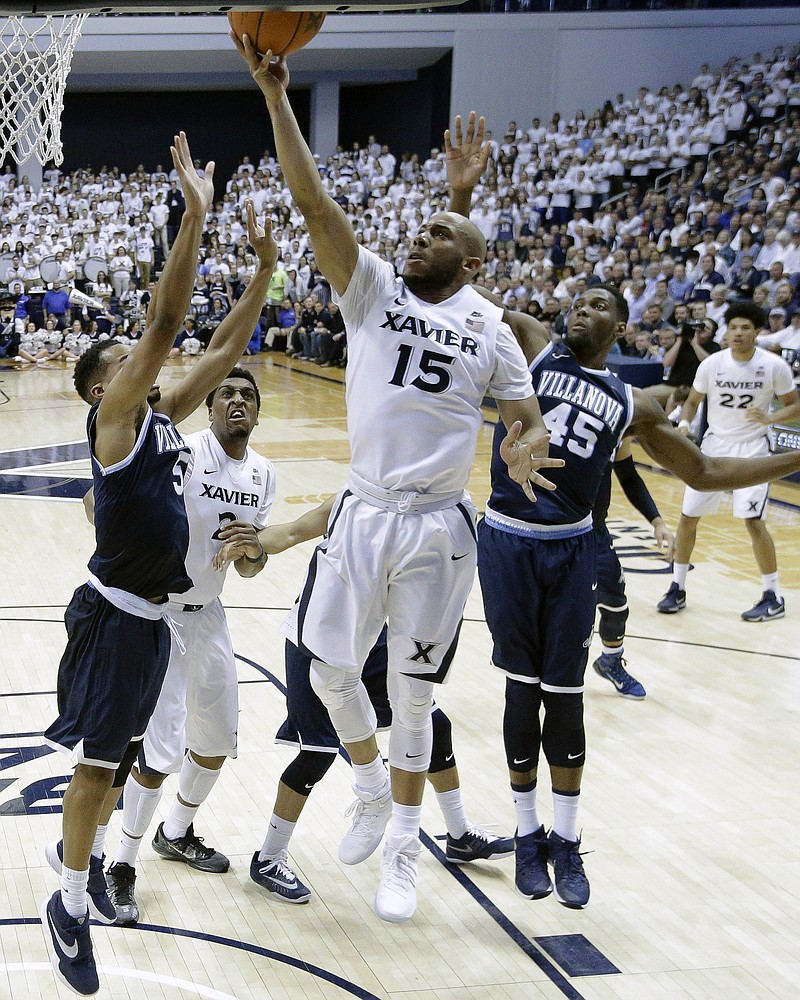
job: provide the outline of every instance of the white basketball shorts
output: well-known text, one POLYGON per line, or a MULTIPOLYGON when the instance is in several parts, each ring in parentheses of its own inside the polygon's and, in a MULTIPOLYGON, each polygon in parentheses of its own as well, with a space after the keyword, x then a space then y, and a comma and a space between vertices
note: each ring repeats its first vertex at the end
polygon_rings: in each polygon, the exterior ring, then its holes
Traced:
POLYGON ((146 731, 144 741, 144 757, 147 767, 164 774, 180 772, 185 749, 189 748, 204 757, 237 757, 238 701, 238 683, 232 645, 224 610, 220 600, 215 600, 203 609, 193 612, 170 611, 171 615, 181 627, 180 635, 187 651, 183 655, 173 638, 169 663, 160 696, 146 731))
POLYGON ((474 582, 476 566, 475 508, 467 498, 443 510, 421 513, 401 513, 377 508, 346 490, 338 497, 331 516, 328 536, 314 553, 300 597, 284 624, 284 634, 304 652, 335 667, 360 672, 385 622, 388 626, 388 669, 444 683, 454 655, 465 604, 474 582))
MULTIPOLYGON (((736 457, 743 458, 756 457, 769 454, 769 445, 766 436, 753 441, 739 443, 720 438, 708 432, 703 439, 701 449, 703 453, 712 457, 736 457)), ((745 519, 752 518, 765 519, 766 513, 769 484, 765 483, 752 487, 733 490, 733 517, 745 519)), ((686 516, 695 518, 716 513, 718 509, 723 492, 701 492, 686 486, 681 512, 686 516)))

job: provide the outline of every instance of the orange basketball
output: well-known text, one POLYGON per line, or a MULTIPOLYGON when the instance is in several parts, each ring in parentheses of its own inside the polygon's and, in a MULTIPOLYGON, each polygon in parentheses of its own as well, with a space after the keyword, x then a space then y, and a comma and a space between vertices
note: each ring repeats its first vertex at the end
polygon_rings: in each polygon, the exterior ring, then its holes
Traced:
POLYGON ((251 12, 232 11, 227 14, 233 32, 241 40, 243 35, 247 34, 261 55, 270 49, 275 56, 287 55, 302 48, 318 33, 326 17, 326 12, 281 12, 270 10, 251 12))

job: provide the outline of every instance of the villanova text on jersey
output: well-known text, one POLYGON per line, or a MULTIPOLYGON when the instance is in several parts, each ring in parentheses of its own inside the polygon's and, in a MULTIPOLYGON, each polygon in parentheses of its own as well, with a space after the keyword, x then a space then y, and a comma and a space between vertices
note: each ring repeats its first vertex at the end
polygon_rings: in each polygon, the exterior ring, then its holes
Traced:
POLYGON ((126 459, 105 470, 94 456, 97 405, 90 412, 87 429, 89 438, 95 498, 95 522, 96 548, 88 567, 103 584, 148 599, 172 593, 184 593, 193 585, 185 567, 189 529, 183 494, 190 450, 168 416, 148 410, 133 450, 126 459))
POLYGON ((520 486, 509 478, 506 464, 499 455, 500 445, 507 432, 500 420, 495 431, 491 466, 492 490, 489 506, 496 512, 531 523, 552 524, 569 524, 581 521, 591 513, 603 475, 632 416, 633 402, 631 388, 609 371, 582 368, 566 345, 558 344, 546 347, 530 365, 534 388, 550 437, 549 456, 565 459, 565 467, 547 470, 548 477, 556 486, 555 492, 536 491, 537 501, 531 505, 520 486))

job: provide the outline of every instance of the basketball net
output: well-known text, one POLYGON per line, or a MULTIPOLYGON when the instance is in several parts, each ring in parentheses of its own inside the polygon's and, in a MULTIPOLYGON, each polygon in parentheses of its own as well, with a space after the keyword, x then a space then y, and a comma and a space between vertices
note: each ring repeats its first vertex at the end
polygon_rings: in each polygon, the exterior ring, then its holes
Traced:
POLYGON ((43 165, 52 160, 57 166, 63 162, 61 135, 61 119, 66 81, 70 70, 73 53, 87 13, 24 20, 22 16, 10 16, 0 23, 0 163, 10 154, 19 165, 34 156, 43 165))

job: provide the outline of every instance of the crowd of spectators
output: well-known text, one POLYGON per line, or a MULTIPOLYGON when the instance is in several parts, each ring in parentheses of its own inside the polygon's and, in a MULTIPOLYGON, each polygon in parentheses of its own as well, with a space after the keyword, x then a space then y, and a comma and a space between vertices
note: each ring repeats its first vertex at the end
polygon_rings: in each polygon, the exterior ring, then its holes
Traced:
MULTIPOLYGON (((617 96, 589 115, 509 123, 502 135, 487 134, 492 157, 476 193, 472 219, 485 235, 489 250, 477 281, 499 296, 509 309, 529 312, 545 324, 554 339, 562 336, 572 300, 589 284, 606 280, 619 285, 630 305, 629 329, 616 348, 620 353, 663 363, 667 385, 679 385, 713 345, 724 344, 726 303, 734 298, 750 298, 764 307, 768 319, 761 342, 794 360, 800 347, 800 163, 800 61, 797 50, 778 47, 770 58, 732 59, 715 72, 704 64, 691 83, 617 96)), ((114 168, 70 173, 48 170, 38 192, 8 169, 0 178, 0 352, 31 362, 74 357, 97 335, 137 338, 153 278, 163 264, 181 217, 183 201, 173 173, 139 167, 127 175, 114 168), (63 289, 74 285, 97 299, 97 308, 73 307, 63 289)), ((270 151, 256 163, 244 156, 208 219, 190 315, 175 350, 198 354, 250 279, 257 262, 247 246, 244 204, 252 198, 258 213, 270 215, 282 255, 248 351, 275 350, 328 366, 346 363, 346 333, 326 280, 316 269, 308 235, 270 151)), ((318 162, 324 185, 350 217, 358 241, 402 269, 413 233, 431 214, 448 206, 445 153, 395 155, 372 136, 318 162)))

